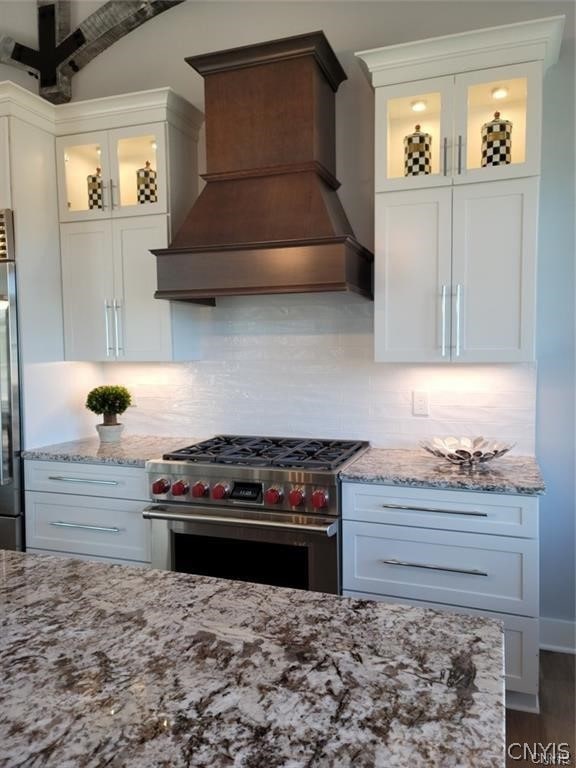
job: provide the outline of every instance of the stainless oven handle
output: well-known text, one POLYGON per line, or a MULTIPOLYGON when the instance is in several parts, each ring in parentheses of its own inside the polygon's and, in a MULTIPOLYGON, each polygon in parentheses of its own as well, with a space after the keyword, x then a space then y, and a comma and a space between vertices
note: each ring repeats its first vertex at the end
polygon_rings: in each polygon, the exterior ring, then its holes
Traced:
POLYGON ((180 514, 168 511, 166 507, 152 505, 144 508, 143 513, 144 518, 170 521, 189 522, 199 522, 223 524, 242 525, 265 528, 271 528, 323 534, 329 537, 335 536, 339 527, 337 519, 329 525, 302 525, 269 520, 260 520, 241 517, 242 518, 197 514, 180 514))

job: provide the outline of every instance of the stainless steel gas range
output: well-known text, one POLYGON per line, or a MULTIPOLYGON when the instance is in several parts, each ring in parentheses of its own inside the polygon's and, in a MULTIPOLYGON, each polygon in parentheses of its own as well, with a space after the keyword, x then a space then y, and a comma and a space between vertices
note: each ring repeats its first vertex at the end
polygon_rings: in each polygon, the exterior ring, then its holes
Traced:
POLYGON ((152 520, 152 566, 164 569, 338 594, 340 589, 339 546, 340 524, 340 501, 338 472, 368 448, 368 442, 359 441, 221 435, 164 455, 161 461, 150 461, 146 464, 153 502, 144 509, 144 517, 152 520))

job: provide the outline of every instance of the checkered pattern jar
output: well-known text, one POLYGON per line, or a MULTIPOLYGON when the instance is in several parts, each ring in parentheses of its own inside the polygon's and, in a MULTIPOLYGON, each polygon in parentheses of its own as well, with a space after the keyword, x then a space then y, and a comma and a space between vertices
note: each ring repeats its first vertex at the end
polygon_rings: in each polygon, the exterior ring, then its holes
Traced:
POLYGON ((97 167, 95 174, 89 174, 87 177, 88 203, 89 209, 103 209, 102 181, 101 172, 101 168, 97 167))
POLYGON ((154 203, 158 201, 157 192, 157 173, 152 169, 149 161, 146 160, 145 167, 137 170, 137 194, 138 204, 154 203))
POLYGON ((432 135, 421 131, 421 126, 416 124, 414 133, 405 136, 404 141, 404 175, 408 176, 427 175, 431 174, 431 147, 432 135))
POLYGON ((512 122, 501 118, 500 112, 495 112, 493 120, 486 123, 482 126, 482 154, 481 163, 482 167, 503 165, 511 163, 511 144, 512 122))

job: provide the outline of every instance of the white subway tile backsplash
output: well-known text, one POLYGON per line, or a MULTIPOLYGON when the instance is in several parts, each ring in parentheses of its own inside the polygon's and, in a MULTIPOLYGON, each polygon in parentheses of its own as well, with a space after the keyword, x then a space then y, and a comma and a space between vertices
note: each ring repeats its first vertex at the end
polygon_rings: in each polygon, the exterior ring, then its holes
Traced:
POLYGON ((122 417, 129 433, 178 435, 202 438, 220 432, 360 438, 384 447, 410 447, 425 437, 450 434, 477 435, 517 442, 516 453, 534 454, 536 369, 531 365, 392 365, 373 362, 373 304, 355 296, 328 294, 300 296, 238 297, 220 300, 212 312, 210 339, 206 339, 204 357, 200 362, 175 364, 107 364, 106 380, 130 387, 136 407, 122 417), (414 417, 411 411, 412 390, 428 391, 430 399, 430 417, 414 417))

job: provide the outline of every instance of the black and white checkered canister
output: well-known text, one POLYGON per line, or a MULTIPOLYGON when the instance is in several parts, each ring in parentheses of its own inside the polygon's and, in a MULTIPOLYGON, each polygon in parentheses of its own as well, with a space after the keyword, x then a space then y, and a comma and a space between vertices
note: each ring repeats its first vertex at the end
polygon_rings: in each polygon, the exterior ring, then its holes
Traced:
POLYGON ((89 174, 87 177, 88 203, 89 209, 103 209, 102 181, 101 172, 101 168, 97 167, 96 170, 96 174, 89 174))
POLYGON ((153 203, 158 201, 157 192, 157 172, 152 169, 149 161, 146 161, 145 168, 137 169, 137 196, 139 204, 153 203))
POLYGON ((482 167, 502 165, 511 163, 511 142, 512 122, 501 118, 500 112, 495 112, 493 120, 486 123, 482 126, 482 154, 481 163, 482 167))
POLYGON ((426 175, 431 174, 431 146, 432 136, 425 132, 421 132, 421 125, 416 125, 414 133, 405 136, 404 141, 404 175, 409 176, 426 175))

